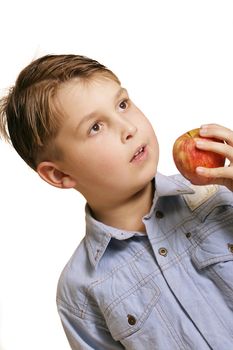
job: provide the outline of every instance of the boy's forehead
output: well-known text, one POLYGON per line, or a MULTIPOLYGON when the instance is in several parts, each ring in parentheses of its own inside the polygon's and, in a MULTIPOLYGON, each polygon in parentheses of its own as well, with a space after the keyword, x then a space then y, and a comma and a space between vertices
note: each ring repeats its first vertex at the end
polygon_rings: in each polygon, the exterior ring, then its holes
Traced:
POLYGON ((118 82, 114 80, 107 77, 98 77, 98 76, 92 79, 86 79, 74 78, 69 81, 62 84, 59 88, 57 92, 57 97, 63 100, 67 98, 77 97, 79 95, 85 95, 85 97, 91 97, 91 95, 100 94, 104 91, 106 95, 118 95, 122 92, 125 91, 118 82))
POLYGON ((102 103, 106 101, 113 101, 118 99, 123 93, 127 93, 126 89, 122 87, 119 83, 114 80, 107 77, 96 77, 93 79, 87 80, 76 78, 62 84, 59 88, 56 96, 59 106, 60 110, 62 110, 62 114, 68 115, 69 116, 74 115, 78 116, 82 118, 86 118, 86 116, 95 112, 95 108, 102 107, 102 103))

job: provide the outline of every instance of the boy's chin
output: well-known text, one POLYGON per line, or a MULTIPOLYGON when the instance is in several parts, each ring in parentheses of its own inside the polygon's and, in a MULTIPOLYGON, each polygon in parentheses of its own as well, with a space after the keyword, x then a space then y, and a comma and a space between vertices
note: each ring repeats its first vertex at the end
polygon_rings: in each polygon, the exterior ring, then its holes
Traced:
POLYGON ((151 168, 151 170, 148 174, 148 181, 150 181, 156 176, 157 172, 157 170, 158 162, 155 162, 151 168))
POLYGON ((142 179, 141 180, 141 184, 140 182, 139 186, 141 189, 147 187, 154 179, 156 175, 157 171, 157 166, 154 170, 149 173, 142 179))

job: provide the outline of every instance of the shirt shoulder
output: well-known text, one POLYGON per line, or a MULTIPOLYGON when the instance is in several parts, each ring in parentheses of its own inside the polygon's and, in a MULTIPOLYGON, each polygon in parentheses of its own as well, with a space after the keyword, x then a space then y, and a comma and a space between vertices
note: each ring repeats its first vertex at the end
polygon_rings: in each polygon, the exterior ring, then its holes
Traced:
POLYGON ((86 296, 89 285, 95 281, 96 277, 96 272, 91 266, 88 256, 85 244, 85 236, 65 266, 61 273, 60 277, 58 281, 57 290, 57 303, 61 304, 65 307, 69 308, 71 312, 75 313, 78 317, 82 317, 84 308, 86 304, 86 296))
POLYGON ((214 209, 222 207, 227 208, 231 210, 233 206, 233 192, 224 186, 217 185, 213 184, 200 186, 192 184, 180 174, 175 175, 170 176, 176 180, 184 183, 189 186, 189 188, 193 190, 193 193, 182 194, 182 197, 186 206, 188 207, 191 212, 195 213, 199 213, 203 216, 206 216, 211 213, 214 209))

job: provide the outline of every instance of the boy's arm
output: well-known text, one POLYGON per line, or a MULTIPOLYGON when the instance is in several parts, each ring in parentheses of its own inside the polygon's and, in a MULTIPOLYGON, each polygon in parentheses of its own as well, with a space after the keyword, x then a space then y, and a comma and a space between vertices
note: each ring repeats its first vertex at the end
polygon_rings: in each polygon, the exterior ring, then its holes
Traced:
POLYGON ((208 168, 198 167, 196 171, 202 176, 211 178, 209 183, 223 185, 232 191, 233 191, 233 131, 227 128, 220 125, 214 124, 208 124, 200 127, 200 135, 204 137, 209 137, 218 139, 224 141, 224 143, 215 142, 211 141, 204 141, 196 143, 196 147, 203 150, 215 152, 221 154, 229 160, 229 165, 224 167, 214 168, 208 168))
POLYGON ((61 304, 58 304, 58 310, 61 320, 63 327, 72 350, 121 350, 125 348, 118 342, 114 340, 108 330, 100 323, 96 321, 93 317, 89 319, 83 319, 79 317, 65 307, 61 304))

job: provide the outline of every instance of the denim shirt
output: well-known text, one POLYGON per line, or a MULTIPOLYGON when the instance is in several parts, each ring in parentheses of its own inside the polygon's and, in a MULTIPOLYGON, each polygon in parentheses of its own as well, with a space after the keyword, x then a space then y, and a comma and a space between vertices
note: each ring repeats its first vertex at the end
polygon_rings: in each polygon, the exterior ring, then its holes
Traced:
POLYGON ((165 350, 204 350, 208 349, 221 350, 233 350, 233 193, 223 186, 194 186, 179 175, 169 177, 157 174, 155 178, 155 193, 152 207, 148 215, 143 218, 147 234, 116 229, 95 220, 86 206, 86 235, 64 269, 59 280, 57 292, 57 304, 60 317, 72 350, 117 350, 121 349, 148 350, 154 349, 165 350))

